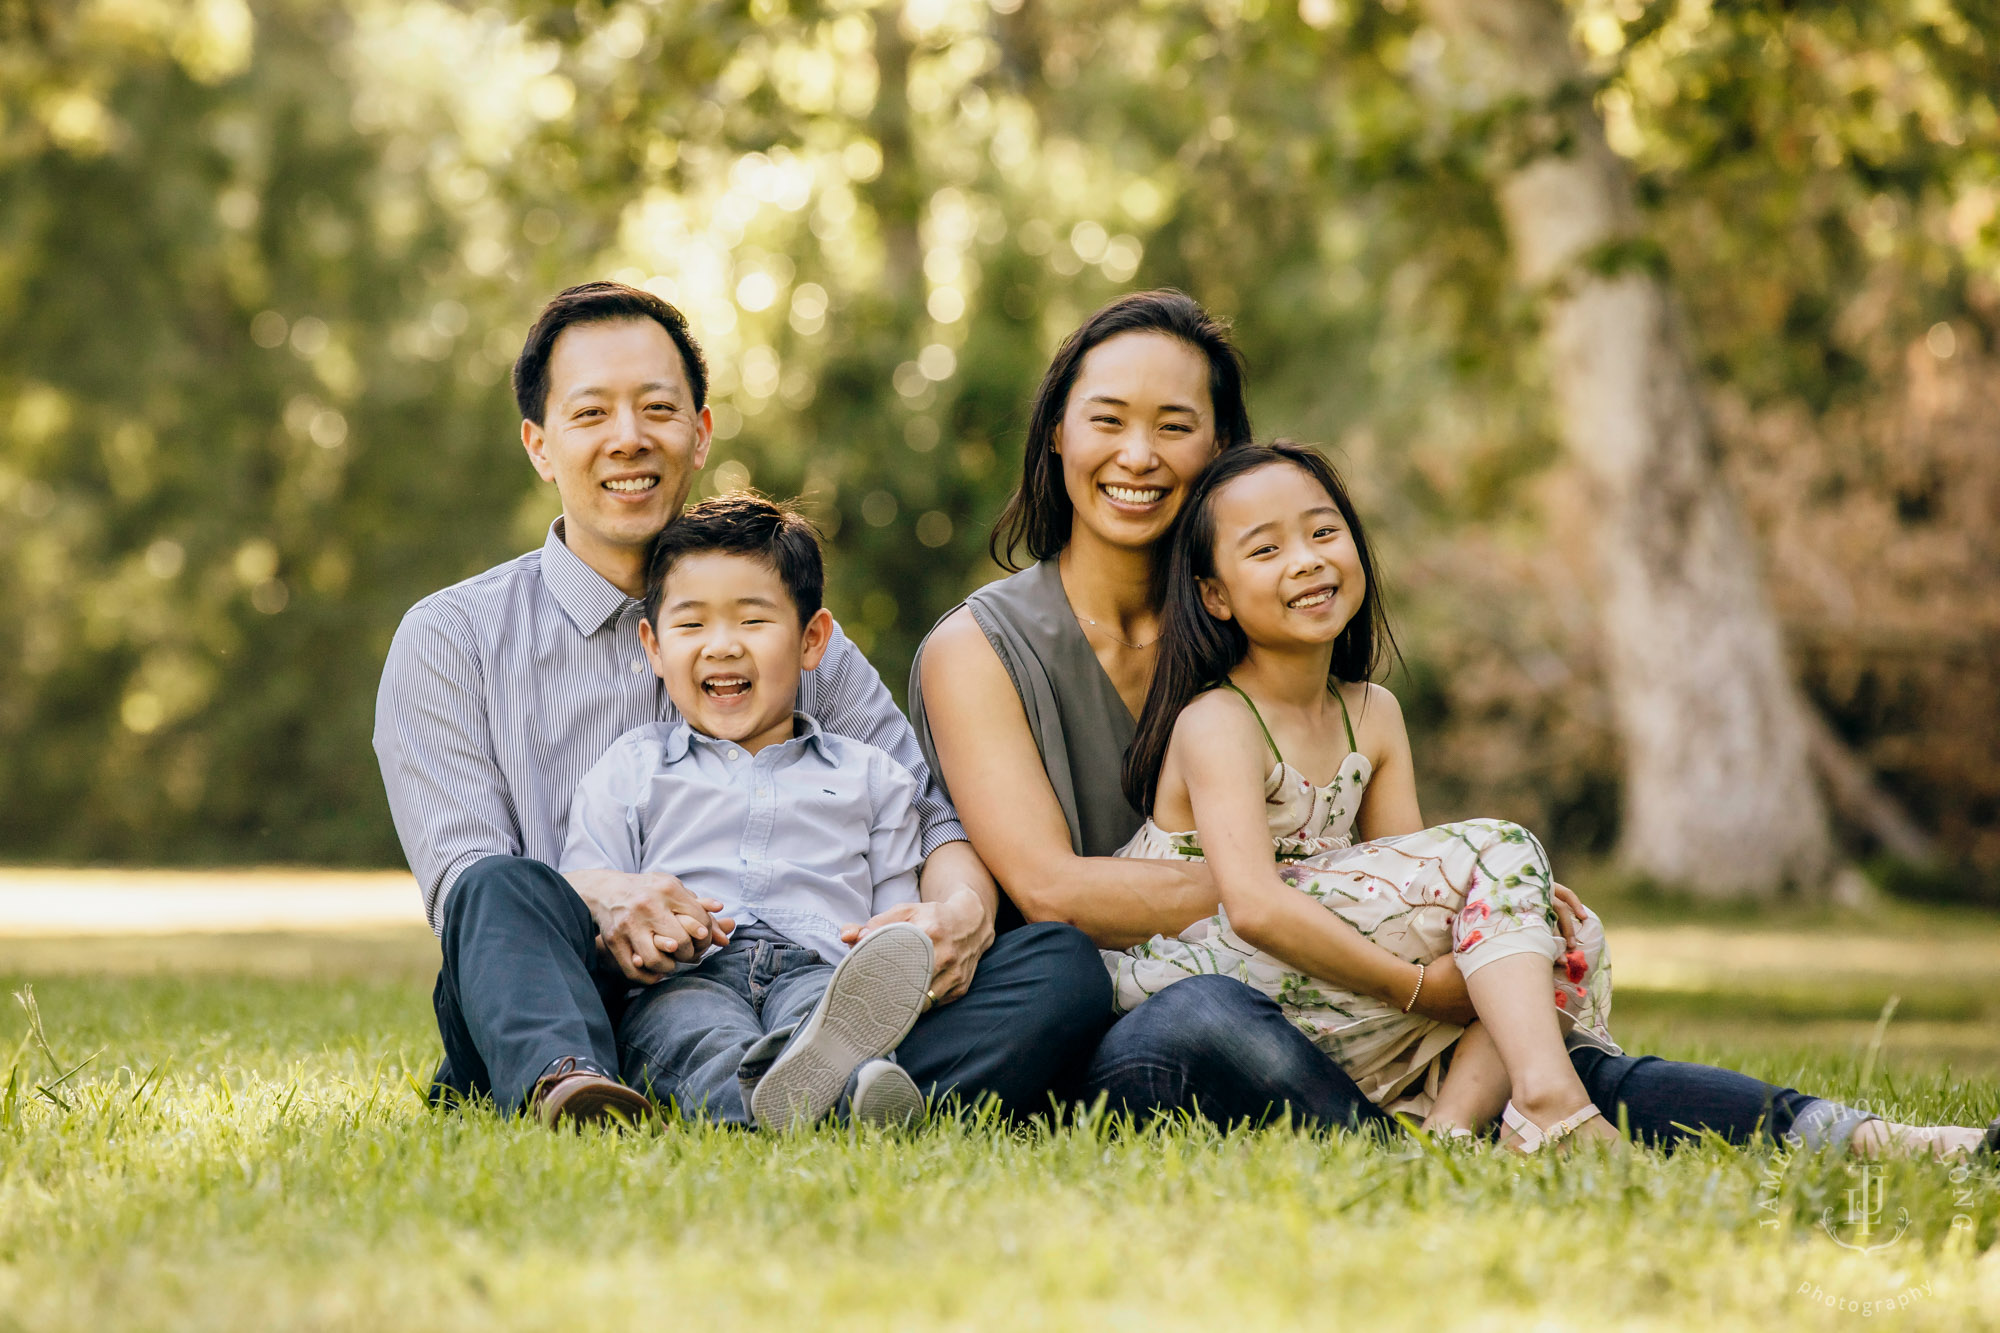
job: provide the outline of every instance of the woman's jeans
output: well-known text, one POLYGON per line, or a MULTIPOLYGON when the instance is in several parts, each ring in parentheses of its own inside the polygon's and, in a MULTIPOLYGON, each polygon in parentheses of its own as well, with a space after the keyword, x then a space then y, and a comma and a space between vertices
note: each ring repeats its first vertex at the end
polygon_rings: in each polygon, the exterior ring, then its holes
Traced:
MULTIPOLYGON (((1187 1112, 1224 1125, 1267 1122, 1287 1115, 1294 1126, 1386 1129, 1393 1123, 1363 1096, 1350 1078, 1287 1020, 1277 1002, 1233 978, 1205 974, 1171 984, 1114 1023, 1086 1073, 1085 1098, 1106 1095, 1111 1106, 1141 1115, 1187 1112)), ((1571 1052, 1572 1061, 1592 1101, 1614 1124, 1622 1119, 1634 1136, 1647 1143, 1670 1145, 1707 1130, 1739 1144, 1760 1134, 1779 1139, 1796 1134, 1815 1147, 1845 1107, 1729 1071, 1644 1056, 1613 1055, 1587 1046, 1571 1052)))

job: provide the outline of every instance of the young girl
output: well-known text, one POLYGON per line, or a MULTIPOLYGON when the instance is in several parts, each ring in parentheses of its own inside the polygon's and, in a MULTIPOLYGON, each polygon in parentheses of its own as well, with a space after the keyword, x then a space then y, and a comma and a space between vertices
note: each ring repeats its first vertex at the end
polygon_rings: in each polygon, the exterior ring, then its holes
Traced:
POLYGON ((1566 1052, 1565 1038, 1609 1046, 1610 977, 1598 921, 1579 921, 1574 950, 1560 936, 1546 853, 1527 830, 1501 821, 1475 820, 1425 829, 1419 812, 1407 734, 1394 696, 1367 680, 1389 635, 1360 522, 1333 468, 1314 451, 1282 443, 1225 451, 1199 476, 1175 524, 1163 568, 1161 654, 1124 772, 1127 799, 1150 817, 1119 856, 1207 860, 1223 910, 1179 934, 1108 955, 1121 1012, 1176 980, 1203 972, 1235 976, 1267 994, 1383 1108, 1425 1115, 1426 1128, 1464 1133, 1504 1116, 1508 1144, 1524 1152, 1568 1136, 1617 1138, 1587 1096, 1566 1052), (1412 1013, 1427 969, 1455 960, 1480 1020, 1463 1030, 1412 1013))

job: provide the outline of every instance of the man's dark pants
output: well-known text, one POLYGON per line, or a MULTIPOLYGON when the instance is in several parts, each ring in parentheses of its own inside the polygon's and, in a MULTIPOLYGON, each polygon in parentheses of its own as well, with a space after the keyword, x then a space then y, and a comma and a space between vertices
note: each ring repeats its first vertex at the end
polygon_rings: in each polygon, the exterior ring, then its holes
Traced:
MULTIPOLYGON (((621 1073, 618 1027, 633 987, 595 948, 596 929, 587 906, 555 869, 525 858, 493 856, 464 870, 446 898, 441 933, 443 962, 433 997, 445 1050, 433 1095, 490 1096, 505 1112, 517 1111, 549 1065, 568 1056, 613 1077, 621 1073)), ((1112 1020, 1110 980, 1096 948, 1075 928, 1047 922, 1008 931, 982 957, 967 994, 924 1015, 897 1049, 896 1059, 928 1097, 976 1104, 991 1097, 1008 1116, 1046 1111, 1052 1085, 1073 1082, 1112 1020)))

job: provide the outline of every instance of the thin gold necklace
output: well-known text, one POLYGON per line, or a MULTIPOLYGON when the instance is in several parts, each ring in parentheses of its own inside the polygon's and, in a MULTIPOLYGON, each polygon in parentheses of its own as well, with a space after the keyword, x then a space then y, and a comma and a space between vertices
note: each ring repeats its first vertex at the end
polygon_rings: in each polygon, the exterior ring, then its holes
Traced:
POLYGON ((1159 635, 1142 643, 1134 643, 1119 636, 1092 619, 1072 609, 1072 614, 1077 620, 1088 625, 1129 649, 1138 650, 1150 647, 1158 641, 1159 635))

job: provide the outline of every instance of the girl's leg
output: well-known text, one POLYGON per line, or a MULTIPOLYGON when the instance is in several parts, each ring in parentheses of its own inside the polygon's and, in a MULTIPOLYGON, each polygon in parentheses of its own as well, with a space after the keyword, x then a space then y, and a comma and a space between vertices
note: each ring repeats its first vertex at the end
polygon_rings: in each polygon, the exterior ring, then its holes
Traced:
MULTIPOLYGON (((1552 998, 1549 961, 1537 953, 1517 953, 1490 960, 1465 978, 1470 997, 1505 1066, 1514 1107, 1536 1125, 1546 1129, 1592 1103, 1572 1064, 1563 1040, 1552 998)), ((1599 1116, 1579 1127, 1577 1135, 1616 1141, 1618 1131, 1599 1116)))
POLYGON ((1450 1064, 1430 1113, 1422 1126, 1428 1131, 1446 1133, 1455 1130, 1478 1131, 1498 1117, 1509 1096, 1510 1083, 1498 1048, 1481 1022, 1471 1023, 1452 1049, 1450 1064))

